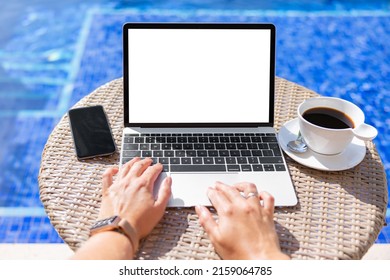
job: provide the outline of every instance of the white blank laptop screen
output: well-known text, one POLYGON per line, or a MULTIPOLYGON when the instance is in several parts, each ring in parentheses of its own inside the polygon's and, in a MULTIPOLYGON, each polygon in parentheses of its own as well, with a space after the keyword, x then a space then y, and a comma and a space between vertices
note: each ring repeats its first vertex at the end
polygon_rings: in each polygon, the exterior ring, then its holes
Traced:
POLYGON ((269 122, 271 31, 266 29, 258 30, 251 29, 128 29, 128 61, 129 123, 265 123, 269 122))

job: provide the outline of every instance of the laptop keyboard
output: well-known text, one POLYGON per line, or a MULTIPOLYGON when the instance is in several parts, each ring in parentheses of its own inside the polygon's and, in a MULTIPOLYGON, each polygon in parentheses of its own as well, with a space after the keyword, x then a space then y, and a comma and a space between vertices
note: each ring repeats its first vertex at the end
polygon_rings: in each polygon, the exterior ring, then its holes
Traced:
POLYGON ((122 164, 126 163, 135 157, 139 157, 144 158, 148 157, 152 158, 154 163, 159 163, 163 164, 165 172, 249 172, 282 171, 286 170, 275 133, 184 133, 182 134, 125 134, 123 147, 122 164))

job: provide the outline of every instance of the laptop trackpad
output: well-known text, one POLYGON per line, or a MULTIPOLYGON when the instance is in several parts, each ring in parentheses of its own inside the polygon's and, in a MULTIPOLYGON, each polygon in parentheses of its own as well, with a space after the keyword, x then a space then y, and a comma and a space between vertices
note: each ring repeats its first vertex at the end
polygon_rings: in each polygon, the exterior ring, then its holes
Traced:
MULTIPOLYGON (((207 191, 208 187, 213 186, 217 180, 230 185, 240 182, 240 178, 239 174, 233 173, 195 173, 171 173, 172 181, 172 195, 168 203, 168 207, 188 207, 200 205, 212 206, 207 196, 207 191)), ((155 185, 155 197, 157 197, 158 190, 161 183, 167 174, 163 172, 158 178, 155 185)))

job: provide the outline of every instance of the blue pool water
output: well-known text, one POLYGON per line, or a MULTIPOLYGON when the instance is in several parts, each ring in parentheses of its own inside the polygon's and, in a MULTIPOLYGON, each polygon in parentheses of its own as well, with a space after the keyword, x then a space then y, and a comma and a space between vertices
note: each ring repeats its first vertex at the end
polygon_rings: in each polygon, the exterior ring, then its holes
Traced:
MULTIPOLYGON (((365 111, 368 123, 378 127, 379 135, 374 141, 384 164, 388 178, 390 178, 390 83, 390 16, 389 1, 288 1, 209 1, 203 0, 171 1, 134 1, 72 0, 57 2, 46 0, 24 0, 3 4, 0 13, 0 26, 7 27, 0 30, 0 243, 57 243, 62 241, 47 218, 39 198, 39 189, 37 179, 42 150, 52 129, 71 106, 88 93, 106 82, 122 76, 122 58, 121 27, 124 22, 131 21, 244 22, 273 22, 277 28, 277 75, 307 87, 323 95, 339 97, 353 101, 365 111)), ((377 243, 390 243, 390 226, 384 228, 378 238, 377 243)), ((390 210, 386 221, 390 223, 390 210)))

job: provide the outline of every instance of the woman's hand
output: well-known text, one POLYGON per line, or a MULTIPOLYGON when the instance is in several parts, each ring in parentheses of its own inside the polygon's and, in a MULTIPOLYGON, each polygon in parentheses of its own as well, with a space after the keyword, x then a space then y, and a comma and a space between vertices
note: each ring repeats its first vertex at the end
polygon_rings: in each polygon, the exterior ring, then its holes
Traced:
POLYGON ((274 208, 274 198, 269 194, 265 192, 258 193, 255 185, 250 183, 242 183, 230 186, 217 182, 214 187, 209 188, 208 193, 208 197, 217 211, 219 220, 215 221, 207 208, 203 206, 197 206, 196 211, 199 216, 200 223, 208 234, 218 254, 224 259, 288 259, 289 257, 281 252, 277 235, 275 229, 273 218, 274 208))
POLYGON ((144 159, 135 158, 121 167, 120 171, 116 168, 111 168, 107 169, 103 176, 103 183, 102 204, 99 215, 99 219, 103 219, 114 215, 118 215, 129 222, 136 231, 138 236, 138 240, 148 235, 156 225, 162 217, 171 194, 171 177, 165 178, 161 185, 156 199, 153 194, 154 183, 164 167, 159 163, 152 165, 152 161, 150 158, 144 159), (113 183, 113 175, 119 175, 113 183))

